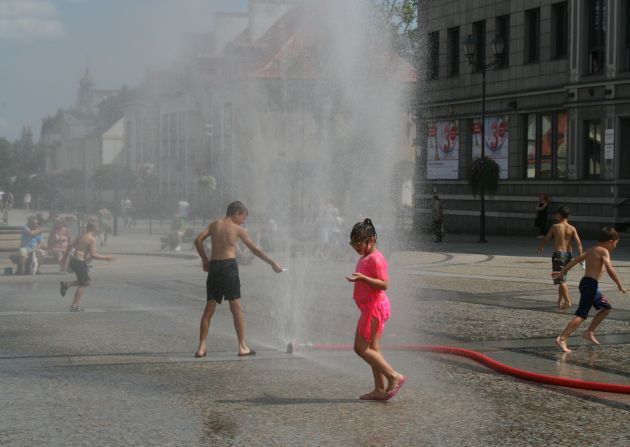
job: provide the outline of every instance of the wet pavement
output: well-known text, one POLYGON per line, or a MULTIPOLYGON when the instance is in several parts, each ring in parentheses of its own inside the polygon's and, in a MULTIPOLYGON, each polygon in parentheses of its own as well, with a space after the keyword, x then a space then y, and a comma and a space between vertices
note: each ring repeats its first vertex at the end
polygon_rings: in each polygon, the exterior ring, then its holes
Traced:
MULTIPOLYGON (((236 340, 228 307, 221 305, 212 321, 206 358, 192 359, 197 340, 199 319, 204 305, 204 275, 190 245, 179 252, 159 251, 159 226, 153 236, 146 235, 146 221, 122 232, 102 250, 117 254, 116 263, 94 262, 93 282, 82 302, 86 312, 68 313, 71 296, 59 297, 58 282, 72 277, 44 264, 41 276, 0 276, 0 382, 3 388, 0 409, 0 445, 261 446, 410 446, 622 446, 630 444, 630 395, 578 390, 528 382, 499 374, 467 359, 441 354, 410 352, 395 347, 404 344, 440 344, 477 350, 511 366, 550 375, 630 385, 630 296, 620 294, 607 278, 602 285, 615 309, 599 330, 600 346, 593 346, 577 335, 569 340, 573 353, 562 354, 552 341, 573 314, 554 310, 558 290, 549 281, 550 255, 536 254, 537 239, 489 237, 490 244, 476 244, 474 236, 449 236, 443 244, 427 243, 417 251, 389 253, 393 315, 382 336, 387 360, 410 379, 398 396, 388 403, 364 402, 356 398, 369 390, 373 380, 369 368, 349 350, 302 349, 293 354, 285 353, 286 342, 351 344, 357 315, 344 275, 352 271, 353 259, 338 261, 278 257, 290 270, 277 276, 262 261, 241 267, 248 341, 258 354, 251 358, 236 357, 236 340)), ((612 259, 623 282, 630 286, 630 250, 622 243, 612 259)), ((581 273, 577 268, 569 274, 569 287, 575 302, 581 273)))

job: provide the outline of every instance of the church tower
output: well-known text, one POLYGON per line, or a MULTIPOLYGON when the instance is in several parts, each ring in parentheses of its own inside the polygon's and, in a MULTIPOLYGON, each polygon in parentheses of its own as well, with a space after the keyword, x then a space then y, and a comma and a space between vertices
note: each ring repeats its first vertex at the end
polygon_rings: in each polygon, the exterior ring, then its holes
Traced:
POLYGON ((77 98, 77 107, 84 110, 91 110, 93 106, 93 88, 94 84, 91 78, 88 66, 85 72, 79 83, 79 86, 77 98))

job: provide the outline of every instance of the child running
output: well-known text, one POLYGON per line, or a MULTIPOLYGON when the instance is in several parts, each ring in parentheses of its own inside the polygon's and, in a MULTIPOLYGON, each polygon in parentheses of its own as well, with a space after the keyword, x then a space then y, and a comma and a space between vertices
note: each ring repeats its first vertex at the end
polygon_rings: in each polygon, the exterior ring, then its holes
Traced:
MULTIPOLYGON (((565 206, 561 206, 555 216, 558 223, 554 224, 540 243, 537 252, 542 253, 545 245, 549 239, 554 238, 554 251, 552 255, 552 271, 556 272, 561 270, 572 260, 572 250, 571 252, 572 241, 575 240, 579 256, 583 253, 582 244, 576 228, 569 224, 568 221, 570 214, 569 208, 565 206)), ((553 282, 558 285, 558 296, 557 307, 559 311, 570 307, 572 303, 566 281, 566 274, 554 278, 553 282)))
POLYGON ((76 273, 77 281, 69 282, 60 282, 60 293, 62 297, 66 295, 67 290, 71 287, 77 287, 73 301, 69 310, 72 312, 77 312, 85 310, 79 304, 85 290, 90 284, 91 279, 89 273, 87 262, 88 258, 109 261, 116 260, 112 255, 101 255, 96 252, 96 237, 99 233, 99 226, 97 222, 91 219, 87 223, 85 232, 75 239, 67 248, 62 261, 62 265, 66 265, 69 257, 69 267, 76 273))
POLYGON ((346 276, 347 280, 354 283, 354 290, 353 297, 361 312, 357 326, 354 344, 354 351, 371 366, 374 378, 374 389, 370 392, 361 396, 360 400, 378 400, 383 401, 391 399, 400 390, 407 378, 394 370, 385 360, 380 349, 380 339, 385 322, 389 317, 391 313, 390 303, 385 291, 388 287, 387 261, 376 246, 377 235, 372 221, 368 218, 354 225, 350 237, 350 244, 360 256, 353 274, 346 276), (384 385, 387 378, 387 386, 384 385))
POLYGON ((616 248, 619 238, 617 231, 610 227, 603 227, 600 232, 597 246, 590 248, 573 260, 561 270, 551 274, 554 279, 563 275, 581 261, 586 261, 586 266, 584 276, 579 285, 581 295, 579 305, 574 317, 568 324, 564 330, 556 339, 558 346, 565 352, 572 352, 567 346, 568 338, 581 324, 587 318, 591 307, 599 311, 588 328, 583 334, 584 338, 599 346, 599 343, 593 333, 613 308, 598 288, 598 281, 605 267, 610 278, 614 281, 621 292, 627 293, 613 268, 610 256, 611 251, 616 248))
POLYGON ((244 320, 240 302, 241 295, 239 273, 236 257, 237 243, 240 240, 258 257, 270 265, 275 272, 279 273, 283 271, 282 267, 262 251, 251 239, 246 229, 241 226, 248 216, 248 211, 244 204, 237 200, 229 204, 225 217, 211 222, 195 239, 194 243, 198 253, 202 260, 203 271, 208 272, 206 284, 207 296, 207 302, 202 316, 200 325, 199 344, 195 353, 195 358, 204 357, 206 353, 206 339, 209 331, 210 321, 217 304, 221 303, 224 297, 229 303, 239 344, 239 356, 253 356, 256 352, 245 344, 245 335, 244 320), (209 260, 204 248, 204 240, 211 237, 211 259, 209 260))

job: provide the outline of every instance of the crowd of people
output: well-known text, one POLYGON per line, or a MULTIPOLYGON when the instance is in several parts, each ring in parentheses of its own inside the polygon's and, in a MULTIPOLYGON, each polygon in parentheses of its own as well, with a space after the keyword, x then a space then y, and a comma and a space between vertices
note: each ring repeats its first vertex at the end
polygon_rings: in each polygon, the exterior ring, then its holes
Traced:
MULTIPOLYGON (((598 281, 605 270, 621 292, 626 291, 612 265, 611 254, 620 239, 618 233, 611 227, 602 228, 596 245, 584 251, 577 229, 569 223, 570 209, 562 205, 554 216, 557 222, 547 230, 545 223, 550 199, 542 193, 537 208, 536 226, 546 230, 538 247, 539 254, 543 252, 546 244, 553 239, 551 278, 558 287, 557 309, 563 310, 573 306, 566 280, 566 273, 579 263, 585 271, 579 286, 580 300, 575 314, 555 341, 563 352, 569 353, 568 338, 588 317, 592 307, 599 311, 583 334, 584 338, 594 344, 600 344, 594 333, 613 307, 599 289, 598 281), (573 257, 573 245, 577 251, 577 256, 573 257)), ((386 258, 378 249, 376 227, 369 218, 353 225, 350 235, 350 245, 359 257, 354 272, 346 276, 346 280, 354 284, 353 298, 360 313, 355 333, 354 352, 371 367, 374 379, 374 388, 369 392, 359 397, 363 400, 387 401, 397 394, 407 380, 386 361, 380 349, 380 338, 391 311, 389 299, 385 293, 390 283, 386 258)), ((256 352, 245 342, 245 329, 241 303, 241 289, 238 266, 239 253, 249 250, 252 254, 270 265, 275 273, 287 271, 259 247, 259 238, 253 238, 243 225, 249 213, 245 205, 237 201, 228 206, 225 217, 213 221, 195 237, 194 245, 201 259, 203 272, 207 272, 206 289, 207 302, 202 314, 199 332, 199 342, 194 357, 202 357, 206 355, 210 322, 216 308, 224 299, 229 302, 238 341, 238 356, 254 356, 256 352), (209 250, 205 245, 206 240, 212 241, 209 250)), ((21 242, 17 256, 18 274, 35 273, 44 255, 52 257, 62 271, 70 271, 76 274, 76 281, 61 281, 59 291, 63 297, 71 287, 77 287, 70 309, 73 313, 83 311, 80 302, 86 289, 90 284, 89 264, 92 259, 114 261, 112 256, 98 253, 95 248, 97 239, 104 246, 112 227, 112 213, 103 206, 96 217, 88 218, 84 228, 76 238, 72 238, 67 218, 51 215, 52 226, 44 249, 40 216, 29 216, 26 224, 21 229, 21 242)), ((332 204, 325 204, 317 222, 320 230, 320 243, 328 243, 342 233, 343 221, 339 212, 332 204)), ((171 249, 181 250, 181 239, 187 231, 187 207, 181 208, 174 218, 168 238, 171 249)), ((443 211, 439 197, 434 193, 432 201, 434 231, 439 243, 443 234, 443 211)), ((133 226, 132 211, 126 199, 123 204, 130 222, 133 226)))

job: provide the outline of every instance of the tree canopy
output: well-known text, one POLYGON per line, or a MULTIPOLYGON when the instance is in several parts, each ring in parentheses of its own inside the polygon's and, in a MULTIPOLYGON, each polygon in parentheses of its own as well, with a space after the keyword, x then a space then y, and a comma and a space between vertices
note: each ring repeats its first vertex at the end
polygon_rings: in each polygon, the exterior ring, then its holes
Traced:
POLYGON ((20 138, 12 143, 4 138, 0 138, 0 189, 7 191, 11 191, 17 194, 21 194, 28 190, 30 181, 38 175, 43 173, 45 169, 45 155, 42 147, 33 143, 33 136, 30 128, 25 127, 20 138), (25 188, 24 192, 21 188, 25 188))
POLYGON ((92 177, 92 182, 99 190, 115 190, 115 189, 127 191, 136 187, 136 178, 131 168, 119 164, 114 163, 100 166, 94 173, 92 177))
POLYGON ((394 47, 399 54, 412 62, 415 61, 418 44, 418 28, 419 0, 376 0, 377 4, 379 3, 393 29, 393 43, 394 47))

